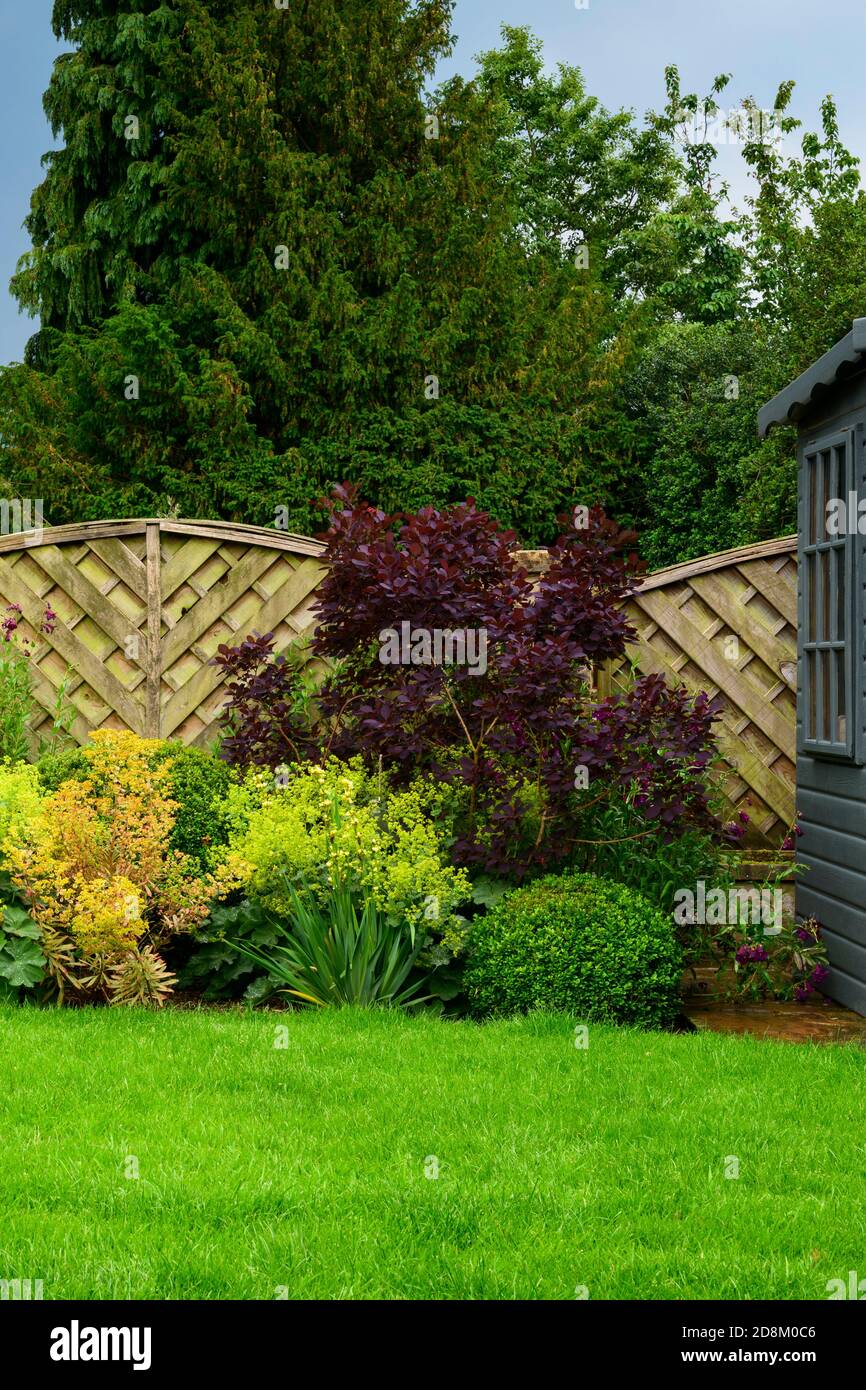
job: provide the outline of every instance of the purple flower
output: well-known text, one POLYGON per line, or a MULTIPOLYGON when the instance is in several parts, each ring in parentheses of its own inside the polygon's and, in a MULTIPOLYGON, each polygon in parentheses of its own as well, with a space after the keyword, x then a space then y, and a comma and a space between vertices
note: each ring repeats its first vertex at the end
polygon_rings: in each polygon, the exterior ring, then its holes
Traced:
POLYGON ((769 959, 768 953, 763 945, 756 945, 747 943, 739 947, 734 958, 741 964, 763 962, 769 959))
POLYGON ((823 983, 829 977, 829 969, 820 963, 815 966, 809 979, 809 981, 813 986, 817 986, 823 983))
POLYGON ((814 943, 818 941, 821 935, 822 928, 818 922, 813 919, 809 919, 805 924, 795 927, 795 934, 799 940, 803 942, 814 943))
POLYGON ((811 986, 808 981, 796 986, 794 994, 796 1002, 803 1003, 808 1001, 813 991, 811 986))
POLYGON ((799 824, 795 823, 788 832, 781 846, 782 850, 793 850, 796 844, 796 840, 801 837, 805 833, 799 824))

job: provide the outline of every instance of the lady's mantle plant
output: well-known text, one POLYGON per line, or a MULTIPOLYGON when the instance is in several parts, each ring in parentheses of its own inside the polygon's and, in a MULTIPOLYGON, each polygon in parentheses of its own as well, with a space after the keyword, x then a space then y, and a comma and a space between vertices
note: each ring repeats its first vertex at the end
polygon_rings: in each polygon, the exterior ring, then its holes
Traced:
POLYGON ((421 788, 392 788, 382 771, 368 773, 359 757, 346 764, 335 759, 298 768, 286 784, 262 771, 251 771, 241 785, 230 788, 221 813, 230 827, 227 847, 215 853, 215 876, 225 891, 240 889, 270 912, 289 917, 299 894, 305 901, 330 902, 335 891, 346 889, 360 900, 370 898, 381 913, 411 933, 432 931, 447 938, 453 951, 459 949, 462 922, 455 910, 469 897, 470 885, 465 873, 450 866, 442 835, 431 817, 421 788))

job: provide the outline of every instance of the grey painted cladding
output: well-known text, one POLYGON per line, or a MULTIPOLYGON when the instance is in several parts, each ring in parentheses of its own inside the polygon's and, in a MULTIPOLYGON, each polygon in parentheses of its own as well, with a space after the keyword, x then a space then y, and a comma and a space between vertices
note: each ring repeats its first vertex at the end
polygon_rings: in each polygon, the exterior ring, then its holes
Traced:
POLYGON ((850 540, 852 581, 844 595, 851 636, 844 649, 851 662, 850 696, 853 703, 847 717, 854 721, 851 757, 812 752, 804 739, 804 645, 807 629, 804 593, 806 574, 803 552, 808 540, 806 459, 817 443, 850 428, 853 432, 853 483, 859 499, 866 499, 866 319, 858 319, 847 337, 763 408, 759 416, 763 433, 771 424, 798 420, 798 523, 800 556, 798 612, 797 801, 803 835, 797 844, 798 874, 796 896, 798 916, 817 918, 822 925, 832 970, 824 988, 830 996, 866 1016, 866 734, 866 538, 855 531, 850 540))

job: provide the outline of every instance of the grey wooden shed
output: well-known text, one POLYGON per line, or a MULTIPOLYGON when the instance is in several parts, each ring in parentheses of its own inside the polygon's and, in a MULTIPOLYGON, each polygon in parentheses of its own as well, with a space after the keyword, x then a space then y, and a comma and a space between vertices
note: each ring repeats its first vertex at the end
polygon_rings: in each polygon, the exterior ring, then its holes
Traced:
POLYGON ((796 423, 798 430, 798 550, 799 568, 797 738, 797 801, 803 834, 798 844, 797 914, 816 917, 823 925, 831 965, 826 994, 866 1015, 866 639, 866 318, 857 318, 850 333, 761 409, 757 420, 762 437, 776 423, 796 423))

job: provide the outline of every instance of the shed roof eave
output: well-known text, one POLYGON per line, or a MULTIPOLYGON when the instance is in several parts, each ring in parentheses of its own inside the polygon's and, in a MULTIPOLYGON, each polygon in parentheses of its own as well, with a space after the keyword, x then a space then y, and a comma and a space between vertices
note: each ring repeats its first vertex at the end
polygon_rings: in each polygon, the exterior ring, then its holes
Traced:
POLYGON ((763 439, 773 424, 794 422, 821 389, 834 385, 847 367, 859 364, 866 355, 866 317, 854 319, 852 330, 758 411, 758 434, 763 439))

